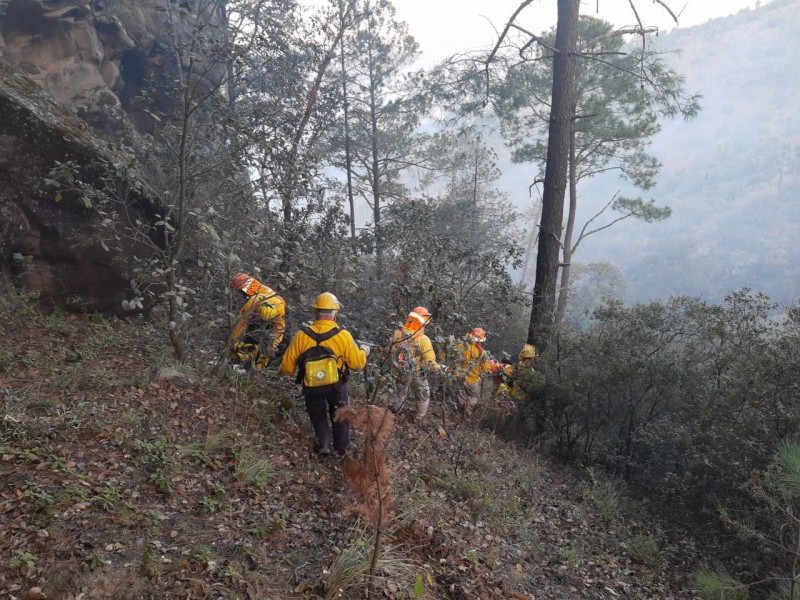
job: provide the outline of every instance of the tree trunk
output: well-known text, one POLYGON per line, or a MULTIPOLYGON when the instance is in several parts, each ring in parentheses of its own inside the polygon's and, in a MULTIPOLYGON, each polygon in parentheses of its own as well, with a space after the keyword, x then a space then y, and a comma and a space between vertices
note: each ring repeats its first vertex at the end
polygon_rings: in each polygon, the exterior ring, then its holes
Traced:
POLYGON ((383 275, 383 267, 382 263, 383 253, 383 244, 381 230, 380 181, 380 169, 379 160, 376 85, 372 49, 370 44, 369 55, 369 87, 370 109, 372 162, 371 166, 372 176, 373 214, 375 233, 376 271, 376 278, 380 281, 383 275))
POLYGON ((292 212, 295 190, 301 166, 297 164, 299 155, 299 151, 302 139, 315 107, 322 81, 329 65, 334 56, 336 48, 343 36, 345 28, 343 19, 341 24, 315 75, 314 81, 306 97, 305 109, 292 140, 292 144, 287 159, 287 169, 281 191, 284 223, 292 222, 292 212))
POLYGON ((537 240, 536 235, 536 224, 534 219, 532 228, 525 241, 525 253, 522 271, 519 281, 520 284, 526 287, 531 261, 533 248, 534 244, 537 240))
POLYGON ((577 194, 575 128, 574 117, 576 110, 573 106, 573 117, 570 124, 569 171, 569 206, 567 222, 564 234, 564 239, 562 251, 561 281, 558 296, 556 323, 561 323, 565 312, 569 294, 570 284, 571 262, 573 251, 572 240, 576 218, 577 204, 577 194))
MULTIPOLYGON (((350 131, 349 122, 349 107, 347 87, 347 76, 345 58, 345 41, 342 37, 340 53, 341 57, 342 83, 343 107, 343 119, 345 139, 345 153, 347 188, 347 195, 349 203, 351 238, 355 238, 356 234, 355 227, 354 199, 352 181, 352 164, 350 131)), ((345 28, 345 14, 343 4, 340 2, 340 27, 343 32, 345 28)))
POLYGON ((533 269, 535 255, 534 250, 534 246, 538 244, 538 223, 541 216, 541 211, 535 202, 531 208, 530 215, 525 215, 531 225, 531 229, 526 237, 524 245, 525 253, 523 264, 522 273, 520 277, 519 283, 527 289, 530 274, 533 269))
POLYGON ((571 116, 574 92, 575 64, 574 54, 577 43, 580 0, 558 0, 558 20, 556 34, 556 52, 554 56, 551 110, 548 137, 548 148, 542 204, 542 212, 533 300, 527 341, 544 352, 554 323, 554 313, 560 251, 564 202, 566 187, 571 116))
MULTIPOLYGON (((192 95, 190 89, 184 84, 183 89, 181 134, 177 160, 178 164, 178 185, 177 204, 173 207, 176 230, 170 239, 168 230, 169 218, 163 219, 168 242, 165 258, 165 267, 167 274, 166 286, 168 295, 168 328, 169 336, 177 361, 184 362, 188 358, 188 352, 179 329, 182 317, 177 301, 178 293, 177 285, 178 279, 177 269, 181 260, 186 219, 189 208, 189 183, 188 179, 189 161, 189 143, 190 123, 192 116, 191 99, 192 95)), ((186 81, 192 81, 193 60, 190 58, 186 81)))

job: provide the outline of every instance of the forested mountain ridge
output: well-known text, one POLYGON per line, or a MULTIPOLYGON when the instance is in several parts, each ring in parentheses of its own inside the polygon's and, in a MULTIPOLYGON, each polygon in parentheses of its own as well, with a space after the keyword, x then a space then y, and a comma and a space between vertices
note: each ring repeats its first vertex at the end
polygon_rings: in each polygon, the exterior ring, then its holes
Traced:
MULTIPOLYGON (((579 262, 608 261, 618 265, 626 276, 629 301, 639 301, 676 294, 701 295, 712 302, 744 286, 766 293, 778 302, 790 302, 797 294, 799 243, 797 232, 799 214, 796 204, 800 196, 800 118, 795 114, 800 85, 797 75, 797 40, 800 33, 800 2, 796 0, 775 0, 761 7, 649 39, 655 49, 669 53, 664 57, 669 66, 685 76, 687 92, 702 94, 700 115, 688 122, 662 120, 663 131, 654 138, 649 152, 663 163, 656 187, 644 194, 673 209, 672 217, 655 225, 629 221, 589 238, 574 259, 579 262)), ((581 219, 586 220, 617 191, 626 189, 615 176, 605 176, 584 186, 581 219)))
MULTIPOLYGON (((686 533, 661 527, 653 516, 633 511, 620 482, 599 472, 625 477, 712 539, 716 518, 702 512, 721 498, 737 502, 775 474, 775 447, 800 431, 799 309, 788 311, 783 324, 769 318, 772 307, 759 296, 742 293, 720 307, 685 297, 662 304, 605 306, 585 328, 563 327, 554 353, 541 350, 533 369, 517 368, 508 396, 487 376, 475 420, 460 418, 456 399, 464 383, 453 346, 473 328, 485 328, 487 348, 516 354, 528 330, 525 299, 508 275, 519 259, 513 212, 499 198, 494 154, 480 135, 417 135, 428 107, 423 84, 396 67, 411 62, 417 48, 387 1, 346 19, 333 4, 310 16, 289 0, 237 3, 247 16, 226 44, 204 34, 217 24, 219 1, 151 3, 147 15, 170 30, 186 25, 188 37, 121 39, 131 55, 110 49, 104 71, 133 109, 149 98, 139 159, 89 177, 62 155, 37 174, 45 204, 102 216, 90 239, 51 226, 47 231, 74 246, 90 242, 105 253, 123 241, 105 226, 132 222, 131 235, 157 252, 147 261, 137 253, 124 263, 137 269, 117 307, 132 318, 121 321, 99 313, 65 314, 62 289, 48 295, 21 279, 40 256, 23 247, 11 248, 11 269, 0 269, 0 403, 0 515, 1 586, 13 598, 341 598, 378 595, 390 598, 694 598, 692 574, 701 563, 686 533), (239 358, 231 336, 239 304, 233 272, 271 285, 286 301, 289 334, 313 317, 312 299, 323 290, 343 299, 340 323, 373 349, 365 373, 350 380, 352 407, 369 412, 390 407, 400 415, 386 449, 386 470, 368 465, 369 442, 355 434, 352 452, 379 488, 387 471, 396 514, 377 521, 385 505, 363 507, 340 462, 314 456, 311 431, 295 386, 270 371, 243 373, 225 363, 239 358), (431 308, 426 329, 446 370, 431 374, 431 421, 416 427, 396 393, 401 370, 387 341, 411 306, 431 308), (128 200, 140 177, 155 184, 165 208, 151 225, 131 220, 128 200), (422 195, 405 185, 403 176, 421 164, 439 188, 422 195), (357 233, 344 210, 370 205, 373 225, 357 233), (210 91, 196 52, 204 53, 222 76, 210 91), (499 439, 506 426, 541 454, 499 439), (581 462, 585 470, 548 462, 550 452, 581 462), (353 176, 352 187, 327 175, 336 167, 353 176), (138 87, 158 75, 164 88, 138 87), (243 35, 259 25, 263 35, 243 35)), ((734 556, 723 568, 750 586, 795 582, 799 545, 766 503, 758 517, 769 527, 755 545, 703 551, 705 561, 734 556), (773 538, 786 547, 762 552, 773 538)), ((53 12, 46 0, 15 0, 16 24, 6 36, 21 48, 47 37, 30 32, 23 1, 72 31, 79 14, 105 35, 115 11, 131 10, 132 3, 108 2, 53 12)), ((636 255, 659 225, 649 225, 629 255, 636 255)), ((703 596, 718 599, 727 577, 703 596)), ((670 274, 657 263, 658 285, 670 274)), ((18 158, 7 143, 6 161, 18 158)))

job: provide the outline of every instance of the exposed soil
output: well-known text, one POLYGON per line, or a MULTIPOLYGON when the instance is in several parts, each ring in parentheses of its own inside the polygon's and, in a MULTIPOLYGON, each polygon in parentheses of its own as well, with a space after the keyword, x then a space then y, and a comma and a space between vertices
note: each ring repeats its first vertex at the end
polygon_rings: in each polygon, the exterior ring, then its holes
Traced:
MULTIPOLYGON (((374 523, 360 518, 355 494, 348 488, 339 457, 319 458, 313 454, 310 426, 293 382, 275 375, 236 376, 223 367, 214 372, 209 367, 221 349, 213 342, 196 352, 197 368, 177 367, 186 376, 156 380, 157 369, 171 364, 165 332, 143 322, 37 313, 23 305, 5 303, 0 316, 0 574, 0 598, 55 599, 295 599, 364 597, 375 532, 374 523)), ((387 447, 394 512, 387 521, 371 597, 443 599, 696 598, 690 588, 697 561, 695 545, 619 495, 619 487, 553 463, 535 451, 501 439, 476 420, 457 425, 453 408, 436 403, 429 423, 414 426, 405 411, 399 415, 387 447)), ((356 376, 351 385, 353 405, 365 404, 363 388, 356 376)), ((362 434, 354 434, 353 454, 363 447, 362 434)), ((483 409, 484 422, 492 422, 491 404, 483 409)))

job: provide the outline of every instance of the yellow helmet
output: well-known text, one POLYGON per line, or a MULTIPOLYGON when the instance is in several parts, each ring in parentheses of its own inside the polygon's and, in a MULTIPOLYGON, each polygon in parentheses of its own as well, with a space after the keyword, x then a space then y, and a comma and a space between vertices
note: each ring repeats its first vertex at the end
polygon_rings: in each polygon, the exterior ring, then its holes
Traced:
POLYGON ((321 310, 339 310, 343 307, 335 295, 329 292, 324 292, 317 297, 314 305, 314 309, 321 310))
POLYGON ((526 343, 523 347, 519 354, 519 359, 529 359, 535 357, 536 353, 536 349, 534 345, 526 343))

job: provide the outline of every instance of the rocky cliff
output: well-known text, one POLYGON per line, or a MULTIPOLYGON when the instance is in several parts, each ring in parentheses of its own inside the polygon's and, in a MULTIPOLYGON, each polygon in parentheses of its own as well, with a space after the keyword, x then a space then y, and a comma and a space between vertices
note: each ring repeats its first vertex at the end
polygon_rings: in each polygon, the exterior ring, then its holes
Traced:
MULTIPOLYGON (((67 0, 0 0, 0 248, 5 268, 10 268, 17 284, 34 291, 55 304, 70 309, 116 311, 125 297, 130 297, 130 253, 141 258, 155 251, 151 240, 142 239, 141 232, 117 232, 115 245, 109 248, 98 231, 104 218, 84 193, 65 193, 52 185, 54 165, 67 163, 80 183, 102 191, 120 165, 130 163, 152 129, 153 116, 166 108, 155 103, 141 104, 142 90, 177 72, 177 55, 169 46, 191 34, 191 16, 174 2, 158 0, 76 2, 67 0)), ((125 177, 113 184, 129 196, 124 205, 146 224, 157 220, 158 202, 144 192, 146 185, 131 191, 125 177)))
MULTIPOLYGON (((123 166, 134 159, 52 100, 45 92, 22 73, 0 60, 0 250, 18 285, 40 294, 43 299, 68 309, 117 312, 123 299, 130 296, 131 262, 124 258, 135 252, 144 257, 153 252, 153 246, 139 235, 131 235, 121 220, 103 233, 114 243, 105 244, 100 235, 103 216, 95 209, 91 185, 104 190, 123 166), (69 165, 69 175, 77 182, 84 182, 90 187, 47 185, 53 181, 53 169, 56 164, 69 165)), ((113 183, 126 197, 126 211, 146 224, 156 221, 157 203, 142 187, 134 189, 124 176, 113 183)))
POLYGON ((134 144, 137 132, 147 132, 151 126, 150 120, 136 100, 144 89, 163 74, 176 73, 176 61, 169 45, 176 39, 185 39, 191 35, 191 18, 182 18, 176 3, 162 0, 145 0, 129 1, 109 0, 86 3, 73 0, 8 0, 5 4, 0 1, 0 57, 14 65, 53 96, 55 100, 97 129, 114 134, 134 144))

